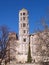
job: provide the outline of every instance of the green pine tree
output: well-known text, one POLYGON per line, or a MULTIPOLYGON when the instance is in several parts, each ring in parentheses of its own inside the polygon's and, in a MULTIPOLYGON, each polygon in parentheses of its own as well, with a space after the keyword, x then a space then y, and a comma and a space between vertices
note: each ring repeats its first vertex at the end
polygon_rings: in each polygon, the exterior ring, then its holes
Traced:
POLYGON ((29 41, 28 53, 27 59, 27 63, 31 63, 32 62, 31 51, 30 47, 30 43, 29 41))

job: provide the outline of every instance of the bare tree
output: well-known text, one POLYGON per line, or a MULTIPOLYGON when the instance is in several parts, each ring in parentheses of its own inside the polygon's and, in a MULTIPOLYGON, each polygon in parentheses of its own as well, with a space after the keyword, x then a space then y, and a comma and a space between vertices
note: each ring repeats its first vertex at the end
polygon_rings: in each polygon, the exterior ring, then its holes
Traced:
MULTIPOLYGON (((1 26, 0 29, 0 41, 1 47, 0 45, 1 49, 1 60, 6 59, 5 58, 6 56, 6 51, 8 38, 8 32, 9 32, 7 27, 5 26, 1 26)), ((4 64, 6 65, 6 63, 4 64)), ((1 61, 1 62, 2 62, 3 61, 1 61)))

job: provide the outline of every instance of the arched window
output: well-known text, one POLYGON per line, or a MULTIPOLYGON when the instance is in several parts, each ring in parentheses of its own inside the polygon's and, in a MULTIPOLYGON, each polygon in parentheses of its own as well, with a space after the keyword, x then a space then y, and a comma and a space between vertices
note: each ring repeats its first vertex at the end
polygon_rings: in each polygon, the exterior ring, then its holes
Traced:
POLYGON ((23 23, 23 27, 27 26, 25 25, 27 24, 23 23))
POLYGON ((26 38, 24 38, 23 41, 26 42, 26 38))
POLYGON ((25 15, 25 12, 22 14, 25 15))

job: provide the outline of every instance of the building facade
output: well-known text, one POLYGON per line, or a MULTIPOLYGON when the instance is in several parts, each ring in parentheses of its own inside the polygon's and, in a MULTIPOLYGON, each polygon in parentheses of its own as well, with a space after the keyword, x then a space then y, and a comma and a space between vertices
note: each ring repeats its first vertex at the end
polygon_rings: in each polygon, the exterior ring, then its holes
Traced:
MULTIPOLYGON (((25 55, 27 57, 27 52, 28 52, 28 44, 29 44, 29 24, 28 24, 28 11, 26 9, 23 8, 22 10, 19 11, 19 44, 21 45, 19 46, 19 53, 20 53, 20 55, 22 55, 21 57, 24 57, 22 59, 24 59, 24 58, 27 59, 27 58, 25 58, 25 55)), ((21 59, 21 58, 20 59, 21 59)))
POLYGON ((43 32, 39 32, 30 36, 30 43, 31 51, 32 61, 37 62, 49 62, 49 50, 48 52, 49 48, 49 40, 48 42, 49 38, 49 31, 41 31, 43 32))
POLYGON ((14 32, 10 32, 8 36, 8 45, 7 49, 9 49, 8 53, 9 59, 10 57, 10 62, 13 62, 13 60, 16 64, 16 59, 17 61, 16 57, 18 44, 18 38, 16 33, 14 32))
MULTIPOLYGON (((27 61, 28 49, 29 42, 30 44, 31 52, 32 62, 49 62, 49 29, 47 32, 46 30, 42 32, 35 33, 30 35, 29 32, 29 24, 28 15, 28 11, 27 10, 23 8, 23 9, 19 11, 19 38, 20 39, 16 40, 16 35, 14 34, 11 35, 10 33, 10 35, 11 39, 13 36, 13 39, 15 39, 14 43, 16 44, 16 48, 15 46, 16 52, 15 54, 16 62, 20 62, 25 63, 27 61)), ((13 41, 12 39, 11 44, 13 41)))
MULTIPOLYGON (((17 56, 19 59, 18 60, 22 62, 26 62, 27 61, 27 55, 28 55, 28 45, 30 41, 31 55, 32 56, 32 60, 33 62, 42 62, 42 61, 45 62, 45 61, 49 61, 49 57, 48 57, 47 52, 49 54, 48 49, 49 49, 49 47, 48 48, 46 47, 46 41, 44 42, 45 39, 47 39, 47 34, 44 34, 49 31, 39 32, 39 34, 37 33, 32 35, 32 34, 31 35, 29 34, 29 21, 28 21, 28 11, 27 10, 23 8, 22 10, 19 11, 19 47, 18 50, 19 50, 19 54, 17 56), (44 39, 44 38, 46 38, 44 39), (43 49, 43 48, 45 48, 43 49), (45 35, 46 35, 46 36, 45 35), (42 37, 43 36, 43 37, 42 37), (45 49, 45 50, 44 50, 45 49)), ((48 39, 49 39, 49 38, 48 39)))

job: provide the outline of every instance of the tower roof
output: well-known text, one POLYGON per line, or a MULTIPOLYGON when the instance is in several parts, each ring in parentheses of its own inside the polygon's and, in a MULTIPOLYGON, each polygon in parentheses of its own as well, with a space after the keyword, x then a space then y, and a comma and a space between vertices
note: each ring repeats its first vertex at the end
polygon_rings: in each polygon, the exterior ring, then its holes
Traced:
POLYGON ((19 11, 26 11, 28 10, 24 8, 19 11))
POLYGON ((27 9, 23 8, 22 10, 24 11, 25 9, 27 12, 27 9))

